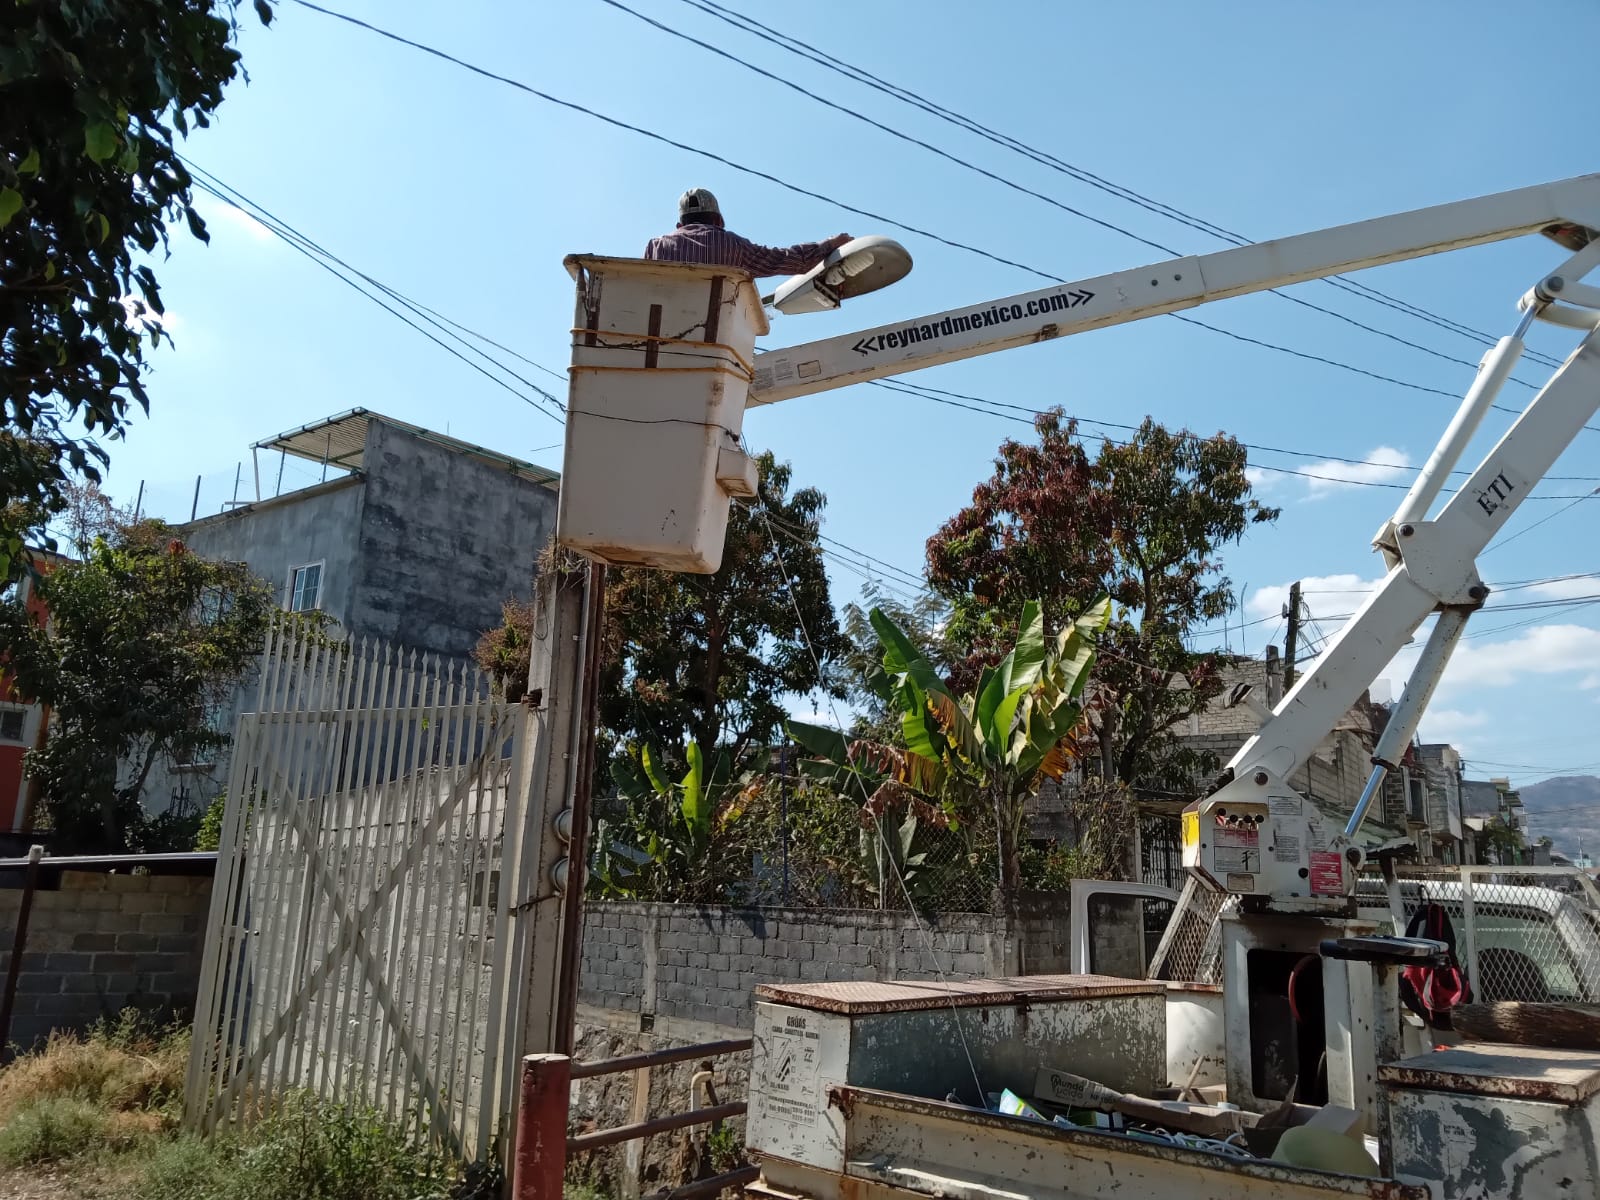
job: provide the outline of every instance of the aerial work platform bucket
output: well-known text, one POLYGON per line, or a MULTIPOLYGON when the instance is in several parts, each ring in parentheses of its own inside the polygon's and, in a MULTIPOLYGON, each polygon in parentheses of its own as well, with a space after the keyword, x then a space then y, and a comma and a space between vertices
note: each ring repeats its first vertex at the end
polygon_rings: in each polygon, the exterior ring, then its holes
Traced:
POLYGON ((756 494, 756 466, 739 445, 756 338, 768 331, 768 322, 750 275, 728 268, 574 254, 564 260, 578 287, 556 540, 563 547, 604 563, 710 574, 721 565, 730 498, 756 494))

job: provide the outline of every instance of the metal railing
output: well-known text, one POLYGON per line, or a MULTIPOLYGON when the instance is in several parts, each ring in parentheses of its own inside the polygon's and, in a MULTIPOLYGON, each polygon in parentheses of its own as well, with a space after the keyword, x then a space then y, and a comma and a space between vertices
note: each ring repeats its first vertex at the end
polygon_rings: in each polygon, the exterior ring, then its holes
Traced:
MULTIPOLYGON (((700 1125, 720 1126, 720 1122, 747 1114, 746 1101, 718 1104, 573 1136, 567 1134, 572 1081, 634 1072, 641 1069, 700 1060, 708 1070, 712 1058, 751 1051, 753 1040, 745 1038, 658 1050, 587 1062, 574 1062, 565 1055, 531 1055, 524 1059, 520 1099, 517 1117, 512 1200, 561 1200, 567 1162, 575 1155, 700 1125)), ((649 1200, 688 1200, 752 1182, 759 1174, 758 1168, 748 1166, 658 1192, 649 1200)))

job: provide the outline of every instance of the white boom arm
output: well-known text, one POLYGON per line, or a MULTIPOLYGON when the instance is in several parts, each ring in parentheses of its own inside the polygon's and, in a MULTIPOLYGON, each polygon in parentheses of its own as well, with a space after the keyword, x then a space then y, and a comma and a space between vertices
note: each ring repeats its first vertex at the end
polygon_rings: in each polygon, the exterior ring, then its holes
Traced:
POLYGON ((1586 176, 1413 211, 1069 283, 769 352, 760 356, 747 404, 766 404, 1072 334, 1187 309, 1216 300, 1538 232, 1550 232, 1576 249, 1586 230, 1600 230, 1600 174, 1586 176))
POLYGON ((1488 596, 1475 568, 1476 558, 1600 406, 1600 289, 1578 282, 1600 262, 1600 177, 1591 175, 1107 275, 771 352, 760 357, 748 404, 768 403, 1348 271, 1541 231, 1574 252, 1556 274, 1547 275, 1522 298, 1523 322, 1488 353, 1457 415, 1397 512, 1374 540, 1390 567, 1387 576, 1230 763, 1222 787, 1184 812, 1184 864, 1224 889, 1284 911, 1327 911, 1347 905, 1363 855, 1351 842, 1386 773, 1403 752, 1470 616, 1488 596), (1289 785, 1290 778, 1430 614, 1441 614, 1374 754, 1373 775, 1349 824, 1341 829, 1289 785), (1583 341, 1434 520, 1425 519, 1446 478, 1523 351, 1522 334, 1534 318, 1585 330, 1583 341))

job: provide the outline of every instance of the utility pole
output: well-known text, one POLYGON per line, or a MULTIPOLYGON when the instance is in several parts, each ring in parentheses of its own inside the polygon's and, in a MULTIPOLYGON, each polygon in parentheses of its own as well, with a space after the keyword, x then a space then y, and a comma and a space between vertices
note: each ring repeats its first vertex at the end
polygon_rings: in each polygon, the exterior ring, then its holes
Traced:
POLYGON ((1301 581, 1296 581, 1291 584, 1287 611, 1287 629, 1285 647, 1284 687, 1285 695, 1292 688, 1294 681, 1298 638, 1300 629, 1301 597, 1301 581))
POLYGON ((593 733, 605 575, 601 567, 576 572, 555 567, 539 578, 528 690, 522 702, 514 741, 511 789, 514 801, 526 814, 523 843, 511 884, 512 909, 527 930, 517 944, 512 976, 521 991, 516 1057, 537 1053, 570 1054, 578 974, 581 963, 582 899, 588 828, 588 802, 593 769, 593 733))

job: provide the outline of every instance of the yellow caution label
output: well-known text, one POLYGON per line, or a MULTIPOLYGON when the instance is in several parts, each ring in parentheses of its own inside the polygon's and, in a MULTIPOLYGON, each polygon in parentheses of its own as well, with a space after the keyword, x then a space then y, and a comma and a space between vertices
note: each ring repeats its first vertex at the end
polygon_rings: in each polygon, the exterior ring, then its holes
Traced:
POLYGON ((1181 843, 1184 848, 1197 847, 1199 842, 1199 813, 1192 811, 1186 811, 1182 813, 1181 828, 1181 843))

